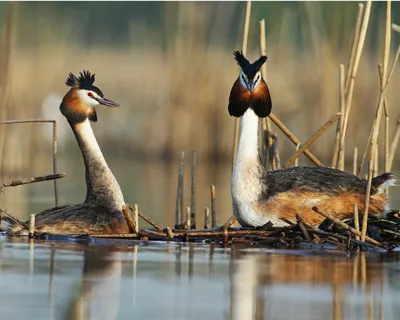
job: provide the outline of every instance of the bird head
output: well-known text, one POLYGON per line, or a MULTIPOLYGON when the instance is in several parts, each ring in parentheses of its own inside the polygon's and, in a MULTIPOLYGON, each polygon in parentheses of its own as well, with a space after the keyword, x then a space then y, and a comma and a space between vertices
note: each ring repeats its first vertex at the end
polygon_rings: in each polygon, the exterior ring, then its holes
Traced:
POLYGON ((69 121, 76 122, 81 122, 87 119, 93 121, 97 121, 97 116, 95 108, 96 106, 101 105, 115 108, 120 106, 119 104, 111 100, 107 99, 99 88, 93 85, 95 80, 95 74, 92 74, 88 71, 82 71, 78 77, 71 73, 69 75, 65 83, 65 84, 71 88, 64 97, 60 106, 60 111, 69 121))

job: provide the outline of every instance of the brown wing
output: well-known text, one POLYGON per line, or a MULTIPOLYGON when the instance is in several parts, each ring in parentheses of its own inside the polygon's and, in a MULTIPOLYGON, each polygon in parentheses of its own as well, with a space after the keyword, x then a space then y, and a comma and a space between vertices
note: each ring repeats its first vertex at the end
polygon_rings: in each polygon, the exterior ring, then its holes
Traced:
POLYGON ((262 117, 263 118, 268 117, 271 112, 272 107, 272 103, 270 93, 267 85, 263 79, 261 79, 260 85, 254 91, 251 97, 251 104, 252 108, 258 117, 262 117))
POLYGON ((228 110, 230 115, 232 116, 239 117, 243 115, 250 106, 250 93, 241 86, 239 78, 235 81, 235 82, 231 90, 229 100, 228 110))

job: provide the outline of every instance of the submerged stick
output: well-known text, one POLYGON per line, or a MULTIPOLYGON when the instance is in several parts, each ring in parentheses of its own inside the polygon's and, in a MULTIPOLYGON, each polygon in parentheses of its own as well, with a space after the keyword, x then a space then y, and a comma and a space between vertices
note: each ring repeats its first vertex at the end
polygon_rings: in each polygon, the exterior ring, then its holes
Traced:
POLYGON ((30 214, 29 229, 29 238, 33 238, 35 234, 35 214, 30 214))
POLYGON ((2 183, 2 186, 5 187, 13 187, 28 184, 40 182, 53 180, 62 178, 66 177, 66 174, 64 173, 60 173, 62 174, 55 174, 43 176, 35 177, 30 178, 21 180, 14 180, 8 183, 2 183))
POLYGON ((292 157, 282 168, 286 168, 290 166, 295 160, 298 157, 316 140, 330 127, 343 115, 339 112, 325 123, 305 144, 299 148, 299 150, 292 157))
POLYGON ((211 214, 212 228, 216 227, 216 190, 214 185, 212 185, 210 186, 211 200, 211 214))
MULTIPOLYGON (((243 55, 246 56, 247 52, 247 45, 248 41, 249 27, 251 11, 251 0, 248 0, 246 6, 245 20, 244 29, 243 39, 242 50, 243 55)), ((239 138, 240 122, 240 118, 235 117, 234 128, 234 134, 233 153, 232 166, 234 165, 236 157, 238 142, 239 138)))
MULTIPOLYGON (((269 117, 275 124, 289 139, 295 145, 301 144, 300 140, 275 116, 272 112, 269 116, 269 117)), ((304 153, 316 166, 322 166, 322 164, 309 150, 305 150, 304 153)))
MULTIPOLYGON (((317 207, 313 207, 312 210, 325 217, 329 219, 340 226, 341 227, 353 233, 354 235, 361 236, 361 232, 356 230, 330 214, 319 211, 317 207)), ((377 246, 381 247, 381 244, 375 240, 367 236, 365 237, 365 241, 377 246)))
POLYGON ((188 228, 195 229, 196 229, 196 152, 195 149, 192 153, 191 177, 191 202, 190 206, 191 210, 191 224, 188 228))

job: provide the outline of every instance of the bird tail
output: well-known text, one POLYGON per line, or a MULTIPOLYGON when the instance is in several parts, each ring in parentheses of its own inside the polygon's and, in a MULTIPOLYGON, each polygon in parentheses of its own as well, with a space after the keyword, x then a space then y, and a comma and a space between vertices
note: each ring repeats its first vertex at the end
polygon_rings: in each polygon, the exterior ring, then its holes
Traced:
POLYGON ((384 173, 380 175, 373 178, 372 181, 372 186, 377 189, 379 193, 383 193, 387 187, 392 186, 396 186, 396 182, 397 180, 394 174, 390 173, 384 173))

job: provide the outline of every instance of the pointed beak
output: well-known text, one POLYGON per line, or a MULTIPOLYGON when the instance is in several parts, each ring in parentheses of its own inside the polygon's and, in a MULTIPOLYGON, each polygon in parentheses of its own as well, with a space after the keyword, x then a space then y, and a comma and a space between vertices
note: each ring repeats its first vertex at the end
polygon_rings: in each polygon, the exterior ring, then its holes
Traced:
POLYGON ((250 92, 251 93, 252 93, 254 88, 254 84, 253 80, 251 80, 249 79, 247 83, 248 87, 248 89, 250 92))
POLYGON ((122 107, 117 103, 104 97, 102 98, 96 98, 96 99, 99 103, 99 104, 109 107, 111 107, 115 108, 122 107))

